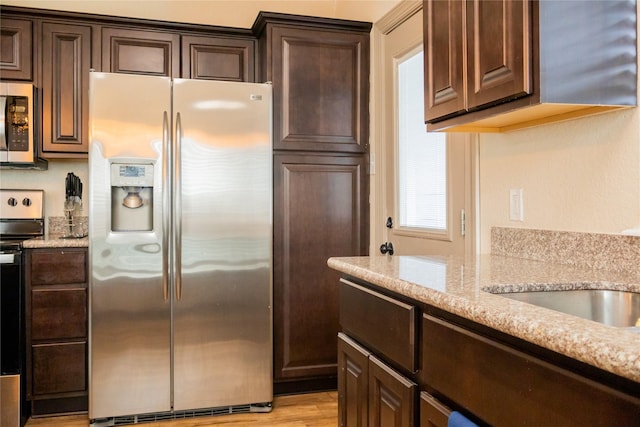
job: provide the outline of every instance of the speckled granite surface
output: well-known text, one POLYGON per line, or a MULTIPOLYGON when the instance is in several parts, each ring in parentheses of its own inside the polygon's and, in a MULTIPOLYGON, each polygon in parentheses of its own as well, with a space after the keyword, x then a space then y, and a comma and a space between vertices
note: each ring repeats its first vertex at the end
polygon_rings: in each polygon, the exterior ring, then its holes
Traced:
POLYGON ((570 232, 494 227, 491 233, 491 253, 495 255, 503 255, 543 261, 615 271, 626 271, 640 274, 640 237, 608 234, 570 232))
POLYGON ((31 239, 23 242, 23 248, 45 248, 68 247, 88 247, 89 243, 87 236, 88 226, 88 217, 84 216, 76 218, 74 226, 69 231, 68 220, 63 216, 58 217, 48 217, 45 237, 31 239))
POLYGON ((87 237, 81 238, 64 238, 62 234, 48 234, 43 237, 27 240, 23 242, 23 248, 44 248, 85 247, 89 247, 89 241, 87 237))
POLYGON ((70 227, 67 217, 61 216, 59 217, 48 217, 48 233, 52 235, 59 235, 79 237, 85 237, 88 233, 88 216, 78 216, 73 218, 73 222, 70 227))
POLYGON ((331 268, 417 300, 424 302, 490 327, 635 381, 640 382, 640 334, 629 329, 612 327, 588 320, 502 297, 483 290, 524 290, 542 286, 553 287, 560 283, 566 288, 580 288, 591 287, 621 289, 640 292, 640 273, 601 270, 494 255, 487 255, 465 261, 462 257, 414 256, 378 256, 343 258, 330 258, 327 263, 331 268))

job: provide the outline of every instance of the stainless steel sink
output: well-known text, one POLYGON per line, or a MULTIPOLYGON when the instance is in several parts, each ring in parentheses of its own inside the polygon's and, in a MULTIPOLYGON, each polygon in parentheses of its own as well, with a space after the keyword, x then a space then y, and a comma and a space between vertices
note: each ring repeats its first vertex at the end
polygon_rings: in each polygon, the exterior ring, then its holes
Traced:
POLYGON ((640 326, 640 293, 617 290, 570 290, 548 291, 530 291, 507 293, 492 292, 504 297, 520 301, 580 317, 616 327, 625 327, 636 329, 640 326))

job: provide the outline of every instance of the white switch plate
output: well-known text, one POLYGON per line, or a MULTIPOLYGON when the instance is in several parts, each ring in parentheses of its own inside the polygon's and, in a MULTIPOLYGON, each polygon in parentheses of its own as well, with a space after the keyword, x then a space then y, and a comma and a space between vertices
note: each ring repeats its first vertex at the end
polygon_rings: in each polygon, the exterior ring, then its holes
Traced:
POLYGON ((523 221, 523 189, 510 189, 510 220, 515 221, 523 221))

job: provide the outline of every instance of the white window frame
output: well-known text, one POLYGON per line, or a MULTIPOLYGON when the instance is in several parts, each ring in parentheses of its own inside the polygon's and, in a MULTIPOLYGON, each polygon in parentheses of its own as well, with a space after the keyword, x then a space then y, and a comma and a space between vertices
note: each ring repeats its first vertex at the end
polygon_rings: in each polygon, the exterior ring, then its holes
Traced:
POLYGON ((450 139, 447 134, 446 141, 446 177, 447 181, 446 186, 446 220, 447 224, 445 229, 434 229, 400 226, 399 220, 400 216, 399 208, 400 198, 400 185, 399 172, 400 168, 399 137, 399 108, 398 95, 399 91, 398 84, 398 67, 399 63, 408 57, 414 55, 423 50, 422 43, 406 51, 394 59, 393 73, 394 95, 393 103, 394 107, 394 172, 393 176, 394 182, 394 218, 399 219, 390 232, 394 235, 446 241, 453 241, 453 214, 451 204, 452 180, 452 169, 450 164, 451 154, 451 148, 450 139))

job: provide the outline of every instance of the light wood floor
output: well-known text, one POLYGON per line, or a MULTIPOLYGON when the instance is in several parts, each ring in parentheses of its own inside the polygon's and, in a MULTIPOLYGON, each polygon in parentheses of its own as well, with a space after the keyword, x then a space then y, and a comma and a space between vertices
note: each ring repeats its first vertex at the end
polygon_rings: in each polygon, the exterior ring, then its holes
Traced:
MULTIPOLYGON (((225 426, 298 427, 334 427, 338 426, 337 417, 338 404, 336 391, 324 392, 275 397, 272 411, 268 413, 222 415, 223 416, 193 418, 180 420, 138 424, 139 427, 192 427, 225 426)), ((86 415, 80 416, 67 416, 31 419, 27 422, 26 427, 87 427, 89 423, 86 415)))

